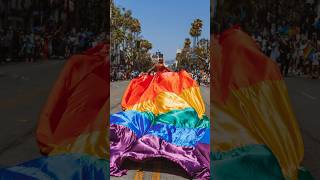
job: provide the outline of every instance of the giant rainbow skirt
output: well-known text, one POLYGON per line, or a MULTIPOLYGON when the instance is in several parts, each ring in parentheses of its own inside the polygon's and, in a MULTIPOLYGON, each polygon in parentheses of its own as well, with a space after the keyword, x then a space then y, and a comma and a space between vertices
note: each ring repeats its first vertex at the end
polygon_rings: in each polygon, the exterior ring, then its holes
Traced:
POLYGON ((127 170, 122 167, 123 162, 127 159, 140 162, 160 158, 164 158, 175 163, 184 169, 189 176, 195 179, 210 179, 210 122, 206 115, 203 101, 200 93, 200 89, 196 82, 192 79, 185 70, 180 72, 172 72, 158 73, 155 75, 144 75, 132 80, 123 96, 122 102, 122 106, 125 111, 111 115, 110 120, 110 175, 115 176, 121 176, 126 174, 127 170))

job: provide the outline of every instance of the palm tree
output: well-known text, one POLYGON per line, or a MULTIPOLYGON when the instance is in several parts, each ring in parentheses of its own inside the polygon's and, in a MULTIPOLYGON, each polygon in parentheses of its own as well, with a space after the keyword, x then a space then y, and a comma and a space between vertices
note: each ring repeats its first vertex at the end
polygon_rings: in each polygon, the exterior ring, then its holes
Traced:
POLYGON ((125 42, 126 36, 123 26, 124 26, 124 19, 120 8, 116 7, 112 0, 110 5, 111 7, 111 23, 110 27, 111 33, 111 39, 112 49, 111 53, 114 58, 112 58, 113 62, 115 61, 115 62, 119 63, 120 59, 120 54, 121 46, 123 50, 123 42, 125 42))
POLYGON ((141 46, 142 50, 146 52, 150 50, 151 48, 152 50, 152 44, 147 40, 141 40, 141 46))
POLYGON ((139 35, 141 32, 141 28, 140 21, 138 19, 132 18, 130 24, 131 24, 130 27, 130 32, 131 32, 130 36, 132 36, 131 43, 132 41, 132 45, 136 44, 137 41, 139 37, 139 35))
POLYGON ((189 33, 191 36, 192 38, 193 36, 193 47, 195 48, 198 42, 198 38, 201 36, 202 28, 203 24, 201 19, 195 19, 191 25, 191 27, 189 31, 189 33))
POLYGON ((192 22, 192 26, 189 31, 190 36, 193 38, 193 47, 195 47, 196 43, 196 30, 193 25, 193 24, 192 22))
POLYGON ((190 54, 191 48, 190 50, 191 44, 191 42, 189 38, 186 38, 184 42, 184 46, 181 52, 176 54, 177 68, 179 69, 183 68, 183 69, 187 68, 190 64, 191 63, 190 54))
POLYGON ((195 31, 196 43, 198 43, 198 40, 201 35, 202 31, 203 24, 201 19, 196 19, 193 24, 195 31))
POLYGON ((186 38, 184 42, 184 49, 189 49, 191 44, 191 42, 189 38, 186 38))
POLYGON ((136 33, 140 33, 141 31, 141 27, 140 23, 138 19, 132 19, 131 24, 131 32, 136 33))

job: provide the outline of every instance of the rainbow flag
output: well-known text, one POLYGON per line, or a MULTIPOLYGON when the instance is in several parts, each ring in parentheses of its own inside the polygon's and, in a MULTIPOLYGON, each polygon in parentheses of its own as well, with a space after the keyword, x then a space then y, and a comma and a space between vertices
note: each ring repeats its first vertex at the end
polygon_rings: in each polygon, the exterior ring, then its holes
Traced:
POLYGON ((305 47, 303 51, 304 57, 304 59, 311 59, 311 55, 313 55, 316 51, 316 50, 312 45, 308 43, 306 47, 305 47))
POLYGON ((223 33, 219 38, 212 43, 213 61, 213 70, 214 82, 212 82, 211 111, 214 121, 212 129, 211 158, 212 179, 230 179, 245 180, 249 179, 270 180, 280 179, 301 180, 307 180, 312 179, 311 175, 304 169, 300 166, 304 155, 304 147, 299 127, 291 107, 285 83, 276 64, 261 52, 255 42, 246 34, 238 28, 231 28, 223 33))
POLYGON ((289 30, 288 35, 291 36, 295 36, 300 33, 300 28, 298 27, 291 27, 289 30))
POLYGON ((65 180, 76 180, 81 179, 85 180, 90 179, 109 179, 109 174, 108 170, 107 161, 83 154, 78 154, 74 153, 70 154, 64 154, 56 155, 48 157, 42 157, 8 168, 0 169, 0 179, 9 180, 44 180, 48 179, 65 180))
POLYGON ((173 72, 158 73, 155 75, 144 75, 132 80, 123 96, 122 105, 125 111, 111 115, 110 120, 110 176, 121 176, 126 174, 127 170, 122 165, 124 160, 128 159, 141 162, 152 159, 160 158, 164 158, 173 162, 183 168, 190 177, 201 179, 210 179, 210 145, 210 120, 206 117, 204 103, 201 96, 200 89, 196 82, 192 79, 186 71, 181 71, 177 73, 173 72))
POLYGON ((107 179, 109 175, 108 165, 109 153, 108 125, 109 109, 109 75, 108 44, 101 44, 79 55, 75 55, 68 59, 54 86, 46 104, 41 114, 36 134, 41 153, 48 155, 10 168, 0 170, 0 177, 8 178, 9 176, 20 177, 24 179, 31 178, 44 179, 48 178, 63 179, 107 179))
POLYGON ((294 27, 284 26, 286 27, 282 27, 281 30, 280 28, 278 32, 282 35, 286 36, 290 36, 291 37, 296 35, 301 32, 300 31, 299 27, 292 26, 294 27))

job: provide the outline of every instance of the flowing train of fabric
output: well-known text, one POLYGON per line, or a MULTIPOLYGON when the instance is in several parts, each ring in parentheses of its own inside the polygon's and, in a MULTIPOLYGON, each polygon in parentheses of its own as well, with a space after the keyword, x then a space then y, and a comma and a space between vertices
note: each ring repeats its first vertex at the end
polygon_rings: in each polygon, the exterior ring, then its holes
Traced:
POLYGON ((204 115, 205 110, 199 87, 192 79, 187 72, 182 71, 177 73, 173 72, 158 73, 154 76, 150 75, 141 76, 132 80, 122 99, 122 106, 126 111, 111 115, 110 120, 110 176, 124 176, 128 170, 121 166, 126 159, 142 162, 153 159, 164 158, 182 167, 188 175, 195 179, 210 179, 210 120, 204 115))
POLYGON ((292 110, 284 80, 283 80, 276 64, 262 53, 254 41, 246 34, 238 28, 234 27, 226 31, 219 37, 218 41, 213 41, 213 75, 216 79, 212 84, 213 95, 211 97, 211 105, 214 122, 212 130, 213 136, 211 147, 213 150, 211 157, 212 179, 237 179, 241 180, 249 179, 276 180, 280 179, 301 180, 308 180, 313 179, 306 169, 299 167, 303 159, 304 151, 303 143, 299 127, 292 110))
POLYGON ((12 176, 21 179, 109 179, 109 145, 108 130, 109 126, 108 121, 109 113, 109 74, 108 70, 109 62, 107 54, 108 45, 101 44, 79 55, 75 55, 68 59, 54 86, 41 114, 36 134, 40 150, 45 156, 39 158, 16 166, 7 168, 0 170, 0 178, 6 179, 12 176))
POLYGON ((11 167, 0 170, 0 179, 11 180, 23 179, 24 180, 42 180, 51 179, 60 180, 64 179, 69 180, 77 180, 81 179, 85 180, 90 179, 108 179, 110 175, 109 174, 109 162, 110 161, 83 154, 67 153, 69 154, 63 154, 55 155, 47 157, 43 157, 36 159, 11 167))

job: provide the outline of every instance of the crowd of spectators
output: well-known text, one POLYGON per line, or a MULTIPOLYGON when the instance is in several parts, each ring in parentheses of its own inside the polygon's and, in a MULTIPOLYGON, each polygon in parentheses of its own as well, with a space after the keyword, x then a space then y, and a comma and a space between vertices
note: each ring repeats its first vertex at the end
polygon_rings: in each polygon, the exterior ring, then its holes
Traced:
POLYGON ((234 14, 228 14, 228 17, 223 20, 221 27, 225 29, 233 25, 238 24, 255 39, 264 53, 279 64, 280 69, 283 76, 301 76, 313 78, 320 78, 320 68, 319 64, 320 58, 320 13, 319 5, 313 0, 304 1, 298 0, 287 1, 283 0, 270 0, 268 1, 257 1, 249 7, 241 6, 237 9, 232 11, 234 14))
POLYGON ((199 85, 208 86, 210 85, 210 73, 205 71, 197 70, 193 70, 192 72, 191 70, 191 74, 190 72, 192 78, 196 81, 197 81, 199 85))
POLYGON ((139 76, 142 72, 136 71, 138 70, 130 71, 126 68, 125 69, 124 65, 112 65, 111 76, 111 81, 113 82, 115 81, 130 80, 134 78, 139 76))
MULTIPOLYGON (((111 76, 111 81, 113 82, 115 81, 130 80, 137 77, 143 73, 145 73, 136 70, 132 71, 128 70, 124 70, 126 69, 124 65, 112 65, 111 76)), ((210 82, 210 76, 209 65, 207 65, 205 69, 206 70, 200 70, 201 68, 197 66, 193 68, 186 68, 185 70, 190 73, 191 77, 198 82, 199 85, 208 86, 209 86, 210 82)), ((179 71, 179 70, 173 67, 170 67, 171 69, 175 71, 179 71)))
POLYGON ((199 65, 200 64, 192 65, 191 65, 185 68, 186 71, 190 73, 192 78, 197 81, 199 85, 208 86, 210 85, 210 68, 209 63, 206 63, 204 67, 199 65))
POLYGON ((82 29, 77 32, 75 29, 68 31, 63 30, 61 26, 55 26, 57 27, 44 28, 46 27, 38 28, 33 28, 33 30, 28 32, 23 30, 10 28, 6 29, 7 30, 0 29, 0 62, 1 64, 12 61, 18 61, 33 62, 38 60, 59 59, 65 59, 72 55, 83 51, 89 48, 94 46, 105 38, 105 34, 102 32, 100 33, 92 32, 86 29, 82 29))

